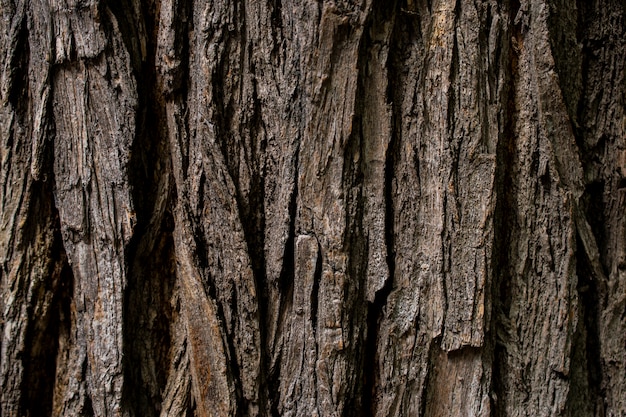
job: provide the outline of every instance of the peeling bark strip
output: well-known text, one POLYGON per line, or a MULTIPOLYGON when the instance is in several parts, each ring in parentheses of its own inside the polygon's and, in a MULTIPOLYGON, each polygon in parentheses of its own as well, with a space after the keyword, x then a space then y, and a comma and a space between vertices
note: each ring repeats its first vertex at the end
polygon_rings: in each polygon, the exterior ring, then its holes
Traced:
POLYGON ((626 415, 626 118, 625 108, 626 12, 623 1, 369 0, 244 0, 0 1, 0 416, 61 416, 611 416, 626 415))

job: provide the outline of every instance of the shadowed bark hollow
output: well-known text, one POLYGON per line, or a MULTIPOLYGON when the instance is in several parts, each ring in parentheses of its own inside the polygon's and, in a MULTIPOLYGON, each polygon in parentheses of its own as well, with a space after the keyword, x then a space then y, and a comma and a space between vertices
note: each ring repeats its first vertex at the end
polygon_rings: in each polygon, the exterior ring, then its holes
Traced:
POLYGON ((571 1, 561 0, 0 0, 0 416, 595 416, 626 416, 626 3, 616 0, 571 1))

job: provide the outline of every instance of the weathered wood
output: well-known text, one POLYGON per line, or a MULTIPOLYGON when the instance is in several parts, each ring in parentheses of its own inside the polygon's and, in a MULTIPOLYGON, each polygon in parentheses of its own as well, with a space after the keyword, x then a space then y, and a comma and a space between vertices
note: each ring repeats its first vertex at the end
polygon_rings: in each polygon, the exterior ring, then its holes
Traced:
POLYGON ((623 1, 570 2, 561 0, 392 0, 242 0, 0 1, 0 208, 0 415, 109 416, 468 416, 511 415, 614 416, 626 414, 626 211, 625 12, 623 1))

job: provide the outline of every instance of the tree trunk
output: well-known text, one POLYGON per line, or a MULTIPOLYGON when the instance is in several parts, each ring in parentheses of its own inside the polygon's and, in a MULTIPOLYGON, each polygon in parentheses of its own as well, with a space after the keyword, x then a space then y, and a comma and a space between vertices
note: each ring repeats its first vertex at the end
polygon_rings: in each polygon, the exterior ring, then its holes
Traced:
POLYGON ((454 0, 1 0, 0 5, 0 207, 0 416, 626 416, 626 2, 615 0, 454 0))

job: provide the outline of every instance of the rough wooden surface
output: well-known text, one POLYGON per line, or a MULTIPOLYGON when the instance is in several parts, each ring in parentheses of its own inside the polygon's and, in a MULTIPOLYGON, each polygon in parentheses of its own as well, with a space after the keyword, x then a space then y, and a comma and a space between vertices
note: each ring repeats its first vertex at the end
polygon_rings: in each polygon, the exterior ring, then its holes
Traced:
POLYGON ((623 1, 508 0, 321 0, 121 0, 0 0, 0 416, 626 416, 626 59, 625 6, 623 1))

